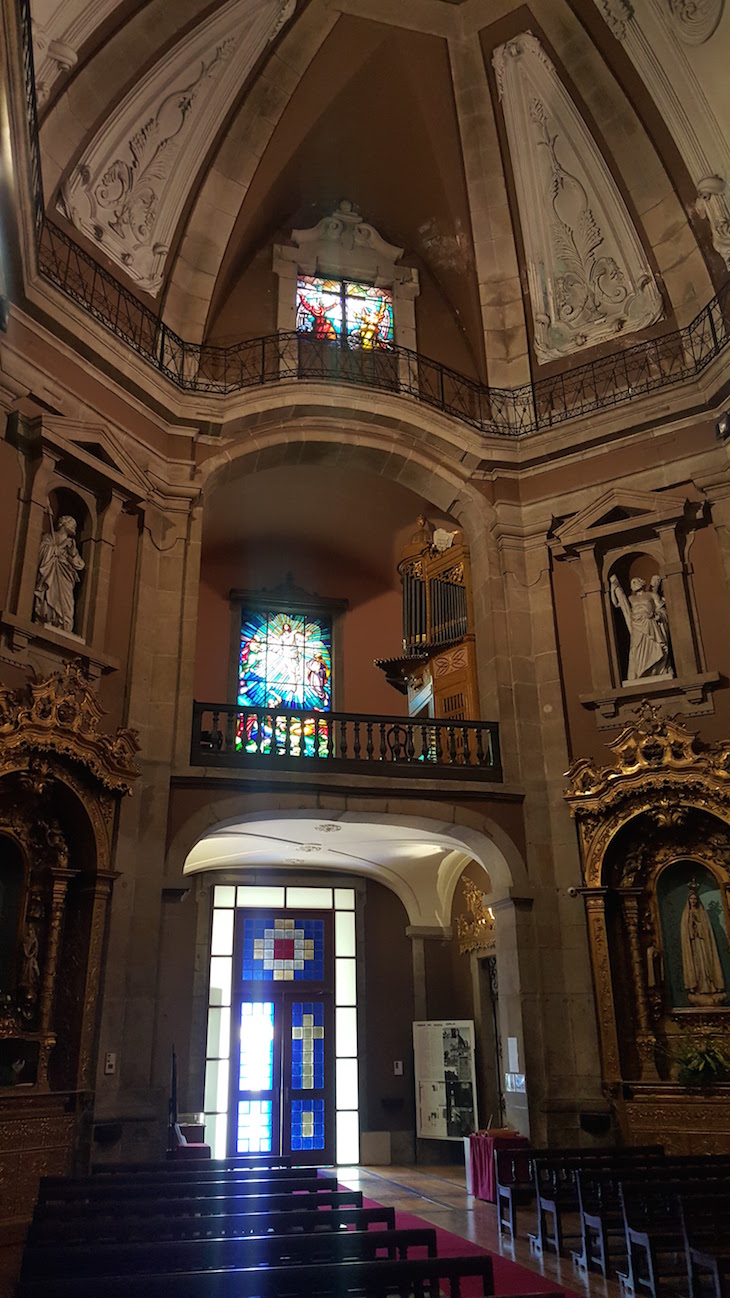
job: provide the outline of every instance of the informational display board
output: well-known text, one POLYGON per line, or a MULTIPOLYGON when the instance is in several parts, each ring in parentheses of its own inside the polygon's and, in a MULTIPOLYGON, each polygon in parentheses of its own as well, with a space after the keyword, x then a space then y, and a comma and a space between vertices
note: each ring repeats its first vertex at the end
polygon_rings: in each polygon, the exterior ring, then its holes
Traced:
POLYGON ((457 1020, 413 1022, 417 1126, 417 1137, 422 1138, 460 1140, 478 1129, 474 1048, 475 1037, 473 1021, 457 1020))

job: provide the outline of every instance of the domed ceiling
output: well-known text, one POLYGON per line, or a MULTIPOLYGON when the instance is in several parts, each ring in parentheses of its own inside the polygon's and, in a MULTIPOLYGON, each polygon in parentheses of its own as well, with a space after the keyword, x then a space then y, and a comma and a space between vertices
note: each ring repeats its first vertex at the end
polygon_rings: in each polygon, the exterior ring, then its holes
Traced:
POLYGON ((333 213, 343 198, 418 272, 417 350, 493 386, 522 384, 533 370, 685 325, 711 298, 730 266, 730 97, 727 92, 730 14, 719 0, 531 0, 224 0, 30 0, 46 214, 187 341, 230 342, 274 333, 280 325, 273 248, 333 213))

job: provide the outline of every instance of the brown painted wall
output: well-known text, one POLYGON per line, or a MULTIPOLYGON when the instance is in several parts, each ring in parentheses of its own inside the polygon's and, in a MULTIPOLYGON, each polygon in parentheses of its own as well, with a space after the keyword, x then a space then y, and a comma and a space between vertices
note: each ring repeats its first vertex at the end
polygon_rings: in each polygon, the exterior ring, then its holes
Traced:
POLYGON ((399 589, 388 589, 370 575, 345 564, 330 552, 298 551, 268 545, 264 547, 250 546, 243 552, 217 556, 215 560, 204 561, 200 591, 194 696, 201 701, 227 701, 230 695, 229 674, 231 635, 230 589, 277 587, 290 571, 295 585, 320 595, 350 601, 342 622, 344 668, 340 704, 343 710, 402 715, 407 710, 406 699, 386 683, 383 673, 372 665, 375 657, 390 657, 399 653, 401 642, 401 601, 399 589))

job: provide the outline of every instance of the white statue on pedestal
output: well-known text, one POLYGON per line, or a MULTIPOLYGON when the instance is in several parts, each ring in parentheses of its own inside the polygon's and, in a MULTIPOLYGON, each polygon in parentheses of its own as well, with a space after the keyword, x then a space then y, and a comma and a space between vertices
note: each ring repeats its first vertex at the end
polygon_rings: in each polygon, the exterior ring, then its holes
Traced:
POLYGON ((635 577, 630 580, 630 593, 627 597, 616 576, 612 575, 609 583, 611 600, 614 606, 621 609, 629 632, 630 639, 628 664, 625 685, 645 678, 670 678, 675 675, 670 663, 669 626, 665 599, 660 595, 661 577, 652 577, 649 591, 643 578, 635 577))
POLYGON ((51 627, 73 633, 75 612, 75 590, 85 565, 76 545, 75 539, 77 527, 75 519, 69 515, 63 515, 54 529, 52 518, 50 531, 43 536, 40 543, 38 571, 36 582, 34 612, 35 620, 51 627))

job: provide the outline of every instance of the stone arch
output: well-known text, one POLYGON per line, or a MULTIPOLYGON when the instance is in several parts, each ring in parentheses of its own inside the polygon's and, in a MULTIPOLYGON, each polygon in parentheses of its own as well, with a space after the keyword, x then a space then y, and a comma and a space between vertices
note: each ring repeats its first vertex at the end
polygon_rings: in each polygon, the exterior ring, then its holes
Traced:
MULTIPOLYGON (((357 806, 348 811, 349 798, 339 799, 337 811, 322 805, 316 795, 295 796, 288 794, 266 796, 266 810, 261 810, 261 799, 257 797, 258 808, 254 810, 245 794, 238 794, 199 809, 186 819, 168 845, 166 875, 178 879, 184 874, 186 863, 194 847, 215 831, 238 824, 253 824, 279 813, 292 820, 332 815, 346 822, 396 825, 438 838, 453 858, 455 849, 475 860, 489 873, 493 899, 529 893, 525 864, 515 844, 492 818, 448 803, 428 802, 429 816, 413 815, 413 804, 411 799, 372 798, 372 810, 363 813, 357 806)), ((464 861, 456 869, 452 863, 442 871, 442 863, 419 868, 416 882, 406 869, 398 870, 390 866, 348 871, 376 879, 398 895, 406 910, 411 925, 448 928, 454 891, 464 861)))

